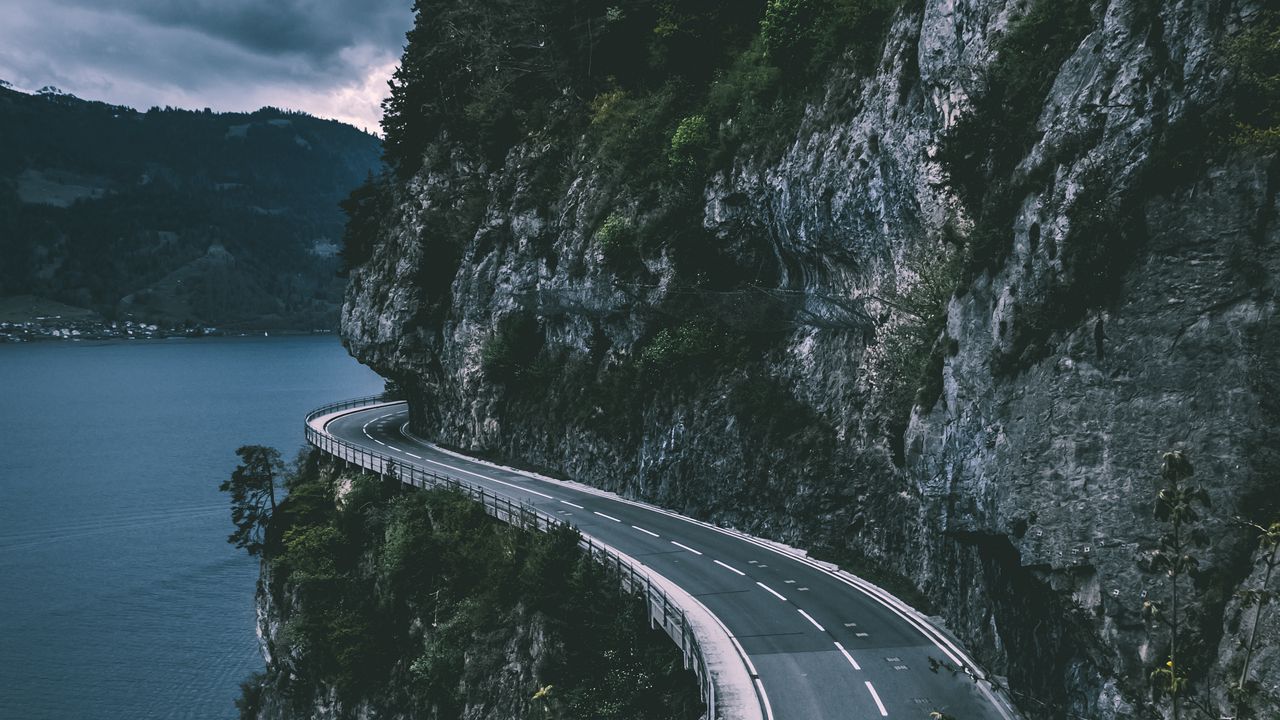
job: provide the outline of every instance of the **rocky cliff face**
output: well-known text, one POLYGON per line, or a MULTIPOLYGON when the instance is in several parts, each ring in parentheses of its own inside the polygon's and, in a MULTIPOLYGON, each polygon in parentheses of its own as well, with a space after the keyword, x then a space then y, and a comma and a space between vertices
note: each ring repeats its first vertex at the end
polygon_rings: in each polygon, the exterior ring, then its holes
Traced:
MULTIPOLYGON (((395 202, 369 260, 352 272, 343 314, 343 334, 354 355, 406 388, 417 432, 449 444, 503 454, 581 480, 822 552, 888 581, 935 609, 1031 711, 1105 719, 1153 715, 1146 676, 1167 654, 1166 635, 1141 617, 1144 601, 1164 597, 1168 581, 1148 564, 1164 527, 1151 516, 1162 452, 1178 447, 1190 457, 1213 503, 1203 524, 1211 536, 1192 595, 1202 676, 1238 672, 1240 627, 1252 624, 1232 593, 1263 582, 1255 535, 1233 518, 1267 520, 1276 510, 1280 329, 1273 287, 1280 268, 1276 156, 1261 145, 1218 143, 1187 132, 1218 103, 1228 78, 1222 48, 1263 16, 1261 3, 1122 0, 1095 3, 1034 113, 1033 143, 998 180, 1009 190, 1008 213, 995 215, 1000 246, 977 271, 957 271, 952 260, 994 221, 960 196, 940 160, 947 136, 985 90, 1005 36, 1029 10, 1025 2, 932 0, 896 10, 875 64, 838 66, 823 80, 781 153, 740 152, 701 187, 702 227, 737 262, 768 268, 760 296, 698 295, 708 313, 750 321, 770 302, 787 306, 781 340, 688 379, 628 368, 643 358, 682 287, 672 251, 646 254, 640 280, 620 274, 599 242, 598 220, 617 199, 600 166, 586 153, 563 155, 538 134, 515 146, 500 167, 459 155, 440 158, 394 189, 395 202), (521 316, 536 318, 536 355, 526 372, 499 380, 484 356, 506 321, 521 316), (429 237, 461 193, 483 198, 475 229, 451 259, 431 249, 429 237), (912 333, 935 330, 913 309, 942 287, 940 332, 912 345, 912 333), (902 410, 901 366, 913 352, 927 379, 902 410), (566 191, 548 195, 538 172, 550 164, 568 168, 566 191), (432 291, 424 276, 447 276, 447 292, 432 291)), ((1280 667, 1255 661, 1260 717, 1280 713, 1280 667)), ((1268 620, 1258 639, 1269 658, 1280 639, 1268 620)))

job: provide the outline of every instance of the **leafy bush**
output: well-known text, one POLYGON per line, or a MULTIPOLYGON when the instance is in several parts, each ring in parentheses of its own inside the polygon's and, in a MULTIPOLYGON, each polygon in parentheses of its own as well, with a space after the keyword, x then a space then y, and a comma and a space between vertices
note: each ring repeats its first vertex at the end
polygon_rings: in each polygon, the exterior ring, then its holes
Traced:
POLYGON ((704 158, 710 141, 710 132, 706 116, 698 114, 682 118, 671 137, 668 152, 668 160, 672 167, 689 173, 696 169, 704 158))
POLYGON ((936 403, 943 390, 942 372, 945 355, 952 352, 951 341, 944 334, 948 303, 959 282, 962 260, 960 254, 943 250, 938 255, 918 260, 917 280, 906 292, 892 292, 889 299, 899 320, 882 340, 884 348, 878 368, 883 384, 882 391, 885 405, 889 410, 888 435, 896 459, 901 463, 903 456, 902 440, 915 405, 927 410, 936 403))
POLYGON ((362 185, 353 190, 348 198, 342 201, 340 205, 347 217, 343 235, 343 243, 341 251, 341 273, 345 274, 369 259, 374 245, 377 241, 382 222, 390 209, 387 187, 370 175, 362 185))
POLYGON ((517 379, 529 366, 541 349, 543 341, 542 331, 535 316, 526 312, 517 312, 500 318, 495 330, 485 342, 481 350, 481 367, 487 376, 498 382, 507 382, 517 379))
POLYGON ((701 321, 690 321, 673 328, 663 328, 646 344, 640 354, 641 366, 650 371, 667 370, 678 367, 692 365, 698 362, 722 356, 726 348, 724 333, 701 321))
POLYGON ((595 238, 604 255, 606 262, 616 267, 635 257, 637 249, 636 238, 630 223, 623 215, 616 212, 610 214, 596 231, 595 238))
POLYGON ((767 56, 783 70, 797 70, 805 67, 820 32, 819 23, 829 6, 827 0, 770 0, 761 23, 761 33, 767 56))
POLYGON ((1280 12, 1273 10, 1262 14, 1260 18, 1226 46, 1226 61, 1237 75, 1234 96, 1235 141, 1241 145, 1256 147, 1265 152, 1280 149, 1280 12))
POLYGON ((761 34, 767 55, 784 72, 803 75, 815 75, 823 68, 829 65, 843 52, 852 52, 857 60, 863 65, 874 56, 893 11, 901 4, 900 0, 769 0, 761 25, 761 34))

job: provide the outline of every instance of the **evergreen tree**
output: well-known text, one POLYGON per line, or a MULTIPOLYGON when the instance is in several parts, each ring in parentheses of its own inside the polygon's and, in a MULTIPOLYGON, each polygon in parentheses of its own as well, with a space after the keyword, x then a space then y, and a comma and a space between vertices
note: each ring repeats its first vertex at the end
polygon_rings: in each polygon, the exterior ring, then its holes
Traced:
POLYGON ((279 452, 273 448, 257 445, 247 445, 239 448, 236 452, 243 462, 233 471, 231 478, 220 485, 219 490, 231 493, 231 518, 237 529, 228 536, 228 542, 245 549, 252 555, 257 555, 262 551, 266 525, 276 508, 275 488, 284 468, 279 452))

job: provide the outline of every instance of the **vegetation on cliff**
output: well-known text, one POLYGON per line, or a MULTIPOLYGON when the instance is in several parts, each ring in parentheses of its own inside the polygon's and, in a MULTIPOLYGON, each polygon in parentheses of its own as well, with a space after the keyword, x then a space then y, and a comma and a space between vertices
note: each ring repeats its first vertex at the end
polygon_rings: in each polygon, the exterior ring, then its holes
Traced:
MULTIPOLYGON (((442 490, 410 491, 396 481, 328 466, 316 452, 301 457, 286 481, 288 493, 267 521, 262 547, 263 575, 260 599, 266 619, 267 672, 246 682, 239 705, 244 718, 308 717, 323 704, 345 718, 362 708, 374 717, 433 718, 557 717, 562 718, 697 718, 702 708, 695 679, 682 666, 679 652, 661 631, 650 629, 643 601, 621 593, 615 580, 577 548, 577 533, 567 529, 545 534, 517 530, 487 516, 479 505, 465 496, 442 490)), ((243 455, 242 475, 253 475, 255 454, 243 455)))

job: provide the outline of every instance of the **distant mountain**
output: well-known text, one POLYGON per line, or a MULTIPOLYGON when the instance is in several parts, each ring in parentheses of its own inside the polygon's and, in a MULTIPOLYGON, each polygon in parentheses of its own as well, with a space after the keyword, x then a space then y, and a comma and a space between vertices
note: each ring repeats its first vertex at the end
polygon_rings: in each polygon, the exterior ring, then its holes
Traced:
POLYGON ((339 122, 268 108, 246 114, 156 108, 146 112, 81 99, 46 88, 36 95, 0 88, 0 298, 30 294, 94 311, 109 319, 130 317, 151 322, 213 326, 233 330, 335 329, 344 283, 337 275, 345 215, 337 204, 381 165, 379 139, 339 122))

